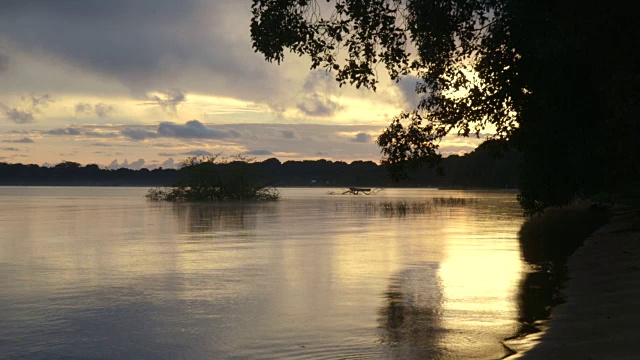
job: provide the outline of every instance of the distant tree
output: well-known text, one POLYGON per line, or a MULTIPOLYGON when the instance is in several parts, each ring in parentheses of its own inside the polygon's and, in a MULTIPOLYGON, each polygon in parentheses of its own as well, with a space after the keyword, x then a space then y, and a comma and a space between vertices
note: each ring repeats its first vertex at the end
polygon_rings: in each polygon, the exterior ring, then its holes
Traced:
POLYGON ((71 169, 80 168, 81 164, 77 163, 78 162, 64 161, 54 166, 54 168, 59 169, 71 169))
POLYGON ((384 67, 394 81, 410 73, 420 78, 415 90, 424 96, 415 110, 399 114, 377 140, 383 155, 382 161, 398 179, 419 166, 437 164, 439 141, 450 132, 465 136, 492 132, 490 139, 503 140, 523 153, 520 202, 527 212, 537 212, 549 206, 561 206, 580 196, 627 184, 640 178, 640 146, 637 140, 640 85, 639 30, 631 5, 612 4, 599 1, 473 0, 331 0, 326 3, 313 0, 253 0, 251 32, 254 48, 269 61, 282 62, 286 50, 311 57, 311 69, 323 68, 334 73, 338 83, 375 89, 378 82, 378 69, 384 67))
POLYGON ((275 201, 279 199, 279 192, 274 188, 260 182, 256 175, 250 171, 253 159, 240 156, 235 156, 230 159, 222 158, 220 154, 212 156, 200 156, 190 157, 184 160, 181 165, 182 178, 167 189, 157 188, 150 189, 146 196, 149 200, 160 201, 223 201, 244 200, 275 201))

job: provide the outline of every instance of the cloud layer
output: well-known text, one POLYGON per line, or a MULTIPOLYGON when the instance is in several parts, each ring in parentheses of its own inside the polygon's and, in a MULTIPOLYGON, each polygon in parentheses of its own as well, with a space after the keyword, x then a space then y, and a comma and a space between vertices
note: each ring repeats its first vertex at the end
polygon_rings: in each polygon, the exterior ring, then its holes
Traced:
POLYGON ((222 131, 208 128, 197 120, 191 120, 182 125, 171 122, 163 122, 159 124, 156 131, 150 131, 142 129, 126 129, 121 132, 124 136, 134 140, 143 140, 163 137, 185 139, 224 139, 240 137, 240 133, 234 130, 222 131))

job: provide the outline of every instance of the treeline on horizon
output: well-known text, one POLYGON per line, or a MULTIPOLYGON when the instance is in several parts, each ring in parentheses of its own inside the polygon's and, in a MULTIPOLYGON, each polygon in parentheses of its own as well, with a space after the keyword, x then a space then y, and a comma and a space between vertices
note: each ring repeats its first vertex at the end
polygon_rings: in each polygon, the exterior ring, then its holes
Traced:
MULTIPOLYGON (((409 178, 396 182, 391 180, 385 167, 370 161, 354 161, 349 164, 341 161, 315 160, 291 161, 281 162, 275 158, 249 164, 251 173, 258 176, 265 184, 276 186, 379 187, 425 187, 514 189, 518 187, 517 170, 520 157, 516 152, 508 152, 499 157, 492 156, 490 147, 485 143, 472 152, 463 156, 451 155, 443 159, 438 168, 420 168, 409 178)), ((184 177, 184 171, 179 169, 160 169, 149 170, 145 168, 138 170, 123 168, 115 170, 101 168, 94 164, 83 166, 74 162, 64 162, 52 167, 44 167, 32 164, 16 164, 0 163, 0 185, 43 186, 169 186, 184 177)), ((228 164, 217 164, 223 172, 225 166, 233 166, 233 162, 228 164)))

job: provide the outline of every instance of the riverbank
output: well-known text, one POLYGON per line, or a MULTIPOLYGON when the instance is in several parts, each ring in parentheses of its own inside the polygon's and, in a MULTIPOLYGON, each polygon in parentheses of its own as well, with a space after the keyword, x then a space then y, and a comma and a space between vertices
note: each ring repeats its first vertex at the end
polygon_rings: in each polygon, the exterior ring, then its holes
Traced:
POLYGON ((528 336, 523 342, 536 343, 530 350, 514 355, 508 359, 637 359, 640 355, 640 252, 640 210, 636 208, 620 207, 614 209, 610 221, 590 236, 585 242, 569 259, 568 264, 569 278, 563 290, 566 302, 555 307, 543 333, 528 336))

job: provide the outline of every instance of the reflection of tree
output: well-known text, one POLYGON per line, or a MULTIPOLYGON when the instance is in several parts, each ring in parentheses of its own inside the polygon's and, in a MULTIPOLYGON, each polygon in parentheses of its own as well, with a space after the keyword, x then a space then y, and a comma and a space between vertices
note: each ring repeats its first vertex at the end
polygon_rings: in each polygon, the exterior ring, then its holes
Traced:
POLYGON ((537 327, 537 322, 548 318, 552 307, 562 302, 562 299, 559 293, 559 289, 565 279, 565 272, 562 267, 554 270, 544 267, 534 267, 534 270, 525 274, 520 284, 520 289, 517 302, 519 312, 518 319, 520 324, 516 333, 511 339, 520 337, 541 331, 537 327))
POLYGON ((437 270, 437 264, 428 264, 421 268, 409 269, 401 272, 391 279, 388 291, 384 294, 386 302, 385 306, 380 309, 379 326, 383 331, 381 340, 384 345, 388 346, 391 357, 398 358, 433 359, 442 355, 443 349, 439 347, 444 330, 441 325, 442 299, 442 290, 437 270))
POLYGON ((186 224, 188 232, 210 232, 230 230, 241 230, 254 229, 256 226, 256 213, 263 207, 259 204, 237 203, 220 204, 214 203, 180 203, 173 206, 174 211, 181 224, 186 224))
POLYGON ((518 299, 520 327, 514 337, 520 336, 539 331, 535 326, 536 322, 547 319, 550 315, 551 307, 563 301, 558 290, 566 278, 566 260, 583 242, 590 234, 607 221, 607 214, 599 208, 581 207, 573 207, 561 210, 548 210, 544 215, 527 219, 519 231, 519 241, 522 258, 531 265, 533 271, 526 274, 521 283, 518 299))

